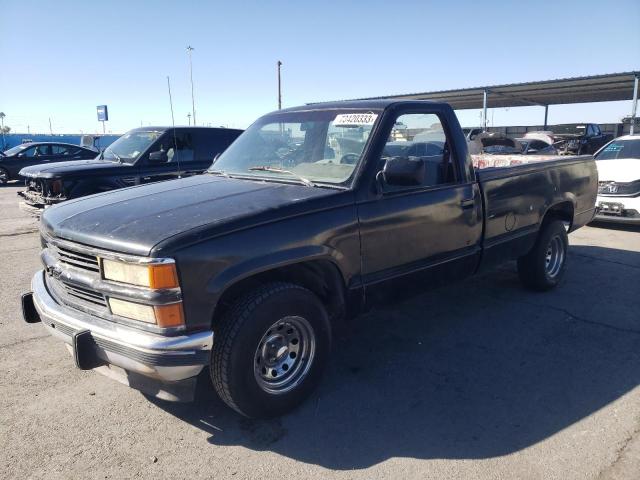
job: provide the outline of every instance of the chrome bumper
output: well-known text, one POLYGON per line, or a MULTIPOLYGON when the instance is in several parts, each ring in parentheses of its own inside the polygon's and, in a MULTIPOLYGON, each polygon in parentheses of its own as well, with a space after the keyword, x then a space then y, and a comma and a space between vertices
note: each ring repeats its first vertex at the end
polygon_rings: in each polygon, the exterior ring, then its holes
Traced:
POLYGON ((46 327, 50 334, 64 341, 72 351, 74 333, 85 331, 90 332, 95 344, 95 355, 106 364, 94 369, 132 387, 160 398, 171 400, 192 400, 196 377, 209 362, 213 339, 213 333, 209 331, 173 336, 166 336, 140 330, 102 319, 57 303, 48 291, 45 281, 45 273, 41 270, 35 274, 32 280, 33 302, 42 322, 46 327))

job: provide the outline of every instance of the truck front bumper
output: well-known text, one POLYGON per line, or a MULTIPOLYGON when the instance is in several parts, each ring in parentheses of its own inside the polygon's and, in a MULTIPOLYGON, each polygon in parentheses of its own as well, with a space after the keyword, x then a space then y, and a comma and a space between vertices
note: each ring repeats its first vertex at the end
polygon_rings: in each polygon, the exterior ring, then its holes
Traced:
POLYGON ((106 320, 57 303, 47 289, 44 271, 38 271, 32 279, 32 294, 23 297, 23 313, 27 322, 42 321, 51 335, 64 341, 75 359, 77 367, 85 369, 91 368, 143 392, 162 399, 176 401, 192 401, 198 375, 209 362, 214 333, 208 331, 172 336, 166 336, 133 328, 106 320))
POLYGON ((598 195, 596 203, 597 210, 596 221, 617 223, 634 224, 640 224, 640 196, 635 197, 598 195))
POLYGON ((60 197, 44 197, 41 193, 29 190, 26 190, 17 192, 17 195, 25 201, 20 201, 19 205, 20 209, 26 212, 37 216, 41 215, 44 209, 51 206, 66 200, 66 198, 60 197))

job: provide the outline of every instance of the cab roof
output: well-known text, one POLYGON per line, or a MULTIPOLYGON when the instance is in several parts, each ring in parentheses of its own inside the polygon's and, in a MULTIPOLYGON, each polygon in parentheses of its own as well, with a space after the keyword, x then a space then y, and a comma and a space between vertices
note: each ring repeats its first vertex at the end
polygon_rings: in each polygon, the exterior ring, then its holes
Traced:
POLYGON ((242 131, 241 129, 222 127, 212 127, 196 126, 192 126, 176 125, 175 127, 169 126, 148 126, 138 127, 130 130, 127 132, 139 132, 152 131, 163 132, 174 128, 179 130, 183 129, 196 130, 221 130, 242 131))
POLYGON ((314 109, 384 109, 397 104, 427 104, 435 106, 443 106, 448 104, 441 102, 437 102, 425 100, 407 100, 385 99, 375 99, 373 100, 355 100, 313 103, 281 110, 278 112, 285 112, 302 111, 314 109))

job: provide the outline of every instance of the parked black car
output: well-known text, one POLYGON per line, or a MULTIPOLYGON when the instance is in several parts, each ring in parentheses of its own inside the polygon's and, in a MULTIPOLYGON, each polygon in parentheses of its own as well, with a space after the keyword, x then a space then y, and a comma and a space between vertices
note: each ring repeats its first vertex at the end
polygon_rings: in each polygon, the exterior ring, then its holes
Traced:
POLYGON ((289 411, 313 391, 330 356, 331 332, 359 310, 377 302, 396 301, 406 295, 467 276, 515 258, 523 285, 536 290, 552 290, 562 279, 568 247, 567 234, 592 220, 597 192, 597 167, 591 157, 562 158, 503 168, 474 169, 463 133, 451 107, 440 102, 381 100, 316 104, 274 112, 259 119, 214 162, 208 174, 105 193, 45 210, 41 219, 43 269, 32 278, 32 292, 22 297, 25 320, 42 323, 50 333, 70 345, 77 367, 101 371, 147 393, 166 399, 188 399, 205 366, 217 392, 230 407, 249 417, 273 416, 289 411), (395 143, 400 133, 407 143, 429 143, 430 147, 401 150, 395 143), (412 132, 395 132, 397 125, 412 125, 412 132))
POLYGON ((582 155, 593 154, 605 144, 613 139, 612 135, 602 133, 599 125, 590 123, 583 123, 579 124, 561 124, 550 127, 553 132, 553 136, 555 140, 554 146, 561 154, 578 155, 582 155))
POLYGON ((172 179, 200 173, 208 168, 216 155, 224 151, 240 134, 241 130, 221 128, 191 127, 144 127, 129 131, 104 150, 100 156, 92 160, 81 162, 65 162, 52 165, 39 165, 22 169, 19 174, 26 177, 27 190, 18 193, 24 200, 22 207, 36 213, 43 208, 70 199, 129 186, 172 179))
POLYGON ((19 179, 19 171, 26 167, 39 164, 76 160, 91 159, 97 156, 98 152, 95 150, 67 143, 43 142, 34 142, 19 145, 0 153, 0 184, 13 180, 19 179))

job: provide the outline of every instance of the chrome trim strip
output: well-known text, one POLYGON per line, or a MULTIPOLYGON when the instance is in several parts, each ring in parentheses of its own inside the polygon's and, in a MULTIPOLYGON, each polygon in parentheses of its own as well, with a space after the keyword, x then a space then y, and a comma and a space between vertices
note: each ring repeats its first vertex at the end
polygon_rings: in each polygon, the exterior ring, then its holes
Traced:
POLYGON ((100 259, 105 258, 122 262, 136 264, 169 264, 176 263, 172 258, 163 258, 145 257, 119 253, 112 251, 104 250, 88 246, 83 244, 62 239, 52 236, 41 227, 40 232, 45 241, 57 247, 66 248, 70 250, 74 250, 80 253, 97 257, 100 259))

